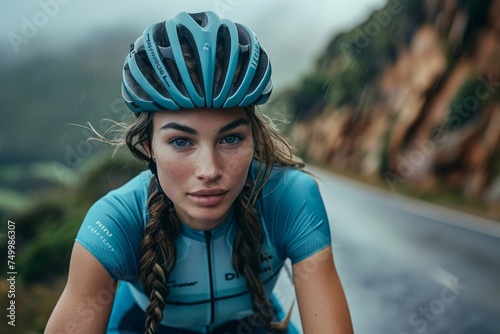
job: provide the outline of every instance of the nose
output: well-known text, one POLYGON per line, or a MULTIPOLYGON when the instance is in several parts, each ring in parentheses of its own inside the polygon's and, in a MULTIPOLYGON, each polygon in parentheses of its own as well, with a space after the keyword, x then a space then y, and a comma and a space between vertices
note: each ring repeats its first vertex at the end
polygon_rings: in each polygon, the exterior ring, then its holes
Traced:
POLYGON ((202 148, 200 153, 199 160, 197 164, 198 167, 196 175, 197 179, 207 182, 216 182, 221 178, 222 174, 222 167, 221 160, 218 156, 216 151, 212 148, 202 148))

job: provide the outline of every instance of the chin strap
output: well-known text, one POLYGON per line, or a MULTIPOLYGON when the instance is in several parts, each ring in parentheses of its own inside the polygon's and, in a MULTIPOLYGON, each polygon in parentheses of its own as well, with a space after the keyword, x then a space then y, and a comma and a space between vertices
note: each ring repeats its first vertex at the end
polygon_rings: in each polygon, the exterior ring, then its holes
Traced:
POLYGON ((165 195, 165 194, 159 182, 158 174, 157 171, 157 167, 154 156, 153 155, 150 159, 150 162, 148 163, 148 167, 152 173, 155 177, 155 181, 157 189, 161 194, 165 195))

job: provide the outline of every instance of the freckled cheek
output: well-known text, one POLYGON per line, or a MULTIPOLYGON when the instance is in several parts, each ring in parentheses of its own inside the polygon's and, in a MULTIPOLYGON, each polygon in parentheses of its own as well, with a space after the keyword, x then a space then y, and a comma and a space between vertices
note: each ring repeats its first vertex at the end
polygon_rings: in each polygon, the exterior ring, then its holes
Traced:
POLYGON ((194 172, 193 166, 190 162, 185 160, 167 156, 161 156, 157 158, 158 167, 158 171, 160 179, 162 186, 167 193, 172 192, 181 191, 185 188, 185 184, 194 172))
POLYGON ((245 183, 247 176, 249 167, 251 163, 253 155, 253 149, 249 149, 242 152, 239 153, 241 154, 237 154, 229 159, 227 164, 228 166, 227 170, 231 176, 233 180, 233 182, 238 183, 242 185, 245 183))

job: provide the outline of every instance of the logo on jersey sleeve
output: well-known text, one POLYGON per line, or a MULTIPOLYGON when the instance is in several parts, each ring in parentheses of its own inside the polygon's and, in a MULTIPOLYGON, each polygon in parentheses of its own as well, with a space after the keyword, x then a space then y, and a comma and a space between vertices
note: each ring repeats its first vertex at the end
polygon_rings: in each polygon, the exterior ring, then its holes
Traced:
POLYGON ((114 248, 113 248, 108 240, 113 237, 113 234, 108 230, 104 224, 99 221, 96 221, 95 226, 93 226, 89 225, 88 228, 93 234, 97 236, 100 240, 109 250, 114 251, 114 248))

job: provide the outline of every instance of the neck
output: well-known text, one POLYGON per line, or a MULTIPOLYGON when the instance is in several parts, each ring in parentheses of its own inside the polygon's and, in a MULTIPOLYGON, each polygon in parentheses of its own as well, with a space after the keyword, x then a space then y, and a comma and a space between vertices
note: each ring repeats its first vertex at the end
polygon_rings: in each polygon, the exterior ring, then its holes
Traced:
POLYGON ((221 217, 216 220, 212 220, 196 219, 184 213, 182 210, 178 210, 174 205, 175 210, 177 215, 183 224, 184 224, 197 231, 207 231, 215 229, 219 226, 225 221, 229 214, 230 210, 221 217))

